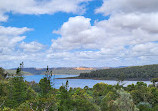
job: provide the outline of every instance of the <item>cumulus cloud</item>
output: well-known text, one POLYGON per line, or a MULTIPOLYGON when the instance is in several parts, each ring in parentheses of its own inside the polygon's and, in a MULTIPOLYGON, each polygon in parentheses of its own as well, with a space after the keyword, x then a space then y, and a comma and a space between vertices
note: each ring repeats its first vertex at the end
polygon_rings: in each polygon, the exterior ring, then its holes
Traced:
POLYGON ((64 23, 58 31, 53 31, 61 36, 56 40, 52 40, 52 44, 50 49, 52 54, 57 52, 60 53, 67 52, 71 56, 70 60, 79 61, 81 60, 90 61, 88 62, 97 60, 100 64, 115 65, 115 63, 122 65, 135 65, 150 64, 155 63, 158 59, 156 58, 158 49, 157 44, 158 46, 158 21, 157 23, 158 15, 158 11, 157 7, 158 3, 156 0, 148 1, 126 0, 104 0, 102 6, 96 9, 96 13, 101 13, 105 15, 110 15, 110 18, 108 20, 96 21, 94 25, 91 25, 90 18, 86 18, 82 16, 72 17, 66 22, 64 23), (136 60, 138 62, 132 62, 136 60), (111 64, 107 63, 111 62, 111 64))
MULTIPOLYGON (((154 32, 156 31, 147 30, 147 26, 145 25, 149 25, 149 23, 143 23, 143 26, 141 26, 141 20, 138 21, 140 22, 132 21, 134 23, 129 23, 130 19, 129 21, 124 19, 126 23, 119 23, 119 20, 112 16, 109 21, 107 20, 96 22, 94 26, 93 27, 90 23, 90 19, 82 16, 78 16, 69 19, 67 23, 66 21, 62 26, 60 30, 54 32, 61 35, 61 37, 56 40, 52 40, 52 44, 51 48, 55 50, 64 50, 83 49, 97 49, 104 53, 106 52, 107 54, 116 52, 116 50, 120 51, 121 50, 125 50, 125 47, 129 45, 132 46, 148 42, 157 41, 158 39, 158 35, 154 32)), ((154 24, 150 24, 152 25, 154 26, 154 24)))
POLYGON ((20 34, 22 34, 28 31, 31 31, 32 29, 24 27, 24 28, 8 27, 0 26, 0 41, 1 39, 0 44, 0 55, 3 54, 9 54, 13 52, 16 48, 17 44, 22 41, 27 37, 24 36, 20 34))
POLYGON ((91 19, 83 17, 84 16, 75 16, 77 17, 73 17, 69 18, 68 22, 66 22, 62 25, 61 29, 57 31, 53 31, 53 32, 61 35, 61 38, 60 38, 56 40, 52 40, 53 43, 51 47, 54 49, 63 50, 83 49, 87 49, 87 48, 91 49, 92 48, 97 49, 99 44, 95 44, 93 43, 98 43, 100 42, 96 40, 100 40, 102 38, 102 34, 101 34, 97 32, 102 31, 95 26, 91 26, 90 21, 91 19))
POLYGON ((24 37, 24 33, 33 30, 30 28, 25 27, 21 28, 11 27, 6 27, 0 26, 0 57, 1 55, 0 60, 0 65, 3 65, 1 64, 4 60, 6 63, 6 61, 10 62, 8 61, 17 61, 21 62, 19 61, 24 60, 31 58, 30 59, 36 60, 37 56, 40 57, 43 55, 39 56, 41 54, 36 54, 35 52, 41 51, 44 47, 45 46, 37 42, 33 42, 35 41, 29 43, 25 43, 24 41, 26 37, 25 35, 24 37), (25 52, 30 52, 28 53, 25 52))
POLYGON ((56 40, 52 40, 53 44, 52 43, 52 47, 60 50, 61 49, 73 49, 85 47, 83 46, 86 45, 91 44, 91 41, 92 43, 94 38, 91 36, 92 37, 88 38, 89 33, 92 28, 91 23, 90 25, 90 20, 89 18, 85 18, 82 16, 78 16, 74 18, 69 18, 68 22, 65 22, 62 26, 60 30, 56 31, 53 31, 56 33, 61 35, 63 37, 56 40))
POLYGON ((134 52, 132 55, 147 56, 158 56, 158 43, 153 43, 149 42, 149 43, 142 44, 138 44, 133 47, 132 47, 131 51, 134 52))
POLYGON ((114 13, 134 13, 132 12, 137 13, 157 13, 158 7, 157 8, 158 2, 157 0, 149 0, 151 1, 145 0, 146 1, 142 0, 137 1, 139 0, 103 0, 103 2, 102 6, 96 9, 96 13, 104 13, 102 14, 107 15, 111 14, 110 15, 114 13))
POLYGON ((85 6, 84 4, 80 5, 82 4, 80 3, 85 3, 92 0, 13 0, 1 0, 0 3, 0 21, 7 21, 8 17, 4 14, 8 12, 9 12, 21 14, 36 14, 34 15, 43 14, 53 14, 57 12, 75 13, 79 13, 81 14, 85 12, 85 6))
MULTIPOLYGON (((26 37, 21 35, 27 31, 33 30, 25 27, 17 29, 12 27, 0 27, 0 36, 5 44, 11 44, 9 49, 7 45, 1 45, 0 54, 1 52, 1 61, 6 59, 11 60, 25 60, 31 64, 38 67, 35 63, 39 63, 41 67, 44 65, 50 65, 55 64, 55 66, 95 66, 93 67, 102 66, 135 65, 152 64, 157 63, 158 59, 157 55, 158 53, 158 13, 158 1, 156 0, 145 1, 141 0, 104 0, 102 6, 95 10, 96 14, 99 13, 103 14, 105 16, 110 14, 110 18, 107 20, 95 21, 94 25, 91 24, 91 19, 83 16, 70 17, 68 21, 64 23, 58 30, 52 31, 60 36, 56 39, 52 39, 52 44, 48 50, 43 50, 44 46, 42 44, 35 42, 26 43, 24 40, 26 37), (18 51, 17 49, 18 54, 12 54, 12 56, 5 54, 13 51, 11 50, 15 50, 18 45, 18 51), (4 50, 7 51, 4 54, 4 50)), ((23 0, 21 4, 17 5, 18 0, 14 1, 16 5, 12 2, 4 2, 3 6, 0 4, 0 9, 2 9, 6 12, 10 11, 14 13, 27 14, 52 14, 58 11, 77 13, 80 12, 84 12, 85 8, 79 3, 85 2, 85 0, 57 0, 59 1, 51 0, 47 1, 47 0, 40 1, 28 0, 23 0), (21 10, 17 10, 23 7, 25 3, 26 7, 21 10), (66 3, 68 7, 64 7, 66 3), (4 7, 8 6, 9 8, 4 7)), ((3 17, 5 13, 1 13, 0 12, 0 16, 3 15, 3 17)))
POLYGON ((40 44, 41 43, 35 42, 34 41, 29 43, 22 42, 19 47, 23 49, 23 51, 28 52, 37 52, 42 50, 43 48, 44 50, 44 45, 40 44))

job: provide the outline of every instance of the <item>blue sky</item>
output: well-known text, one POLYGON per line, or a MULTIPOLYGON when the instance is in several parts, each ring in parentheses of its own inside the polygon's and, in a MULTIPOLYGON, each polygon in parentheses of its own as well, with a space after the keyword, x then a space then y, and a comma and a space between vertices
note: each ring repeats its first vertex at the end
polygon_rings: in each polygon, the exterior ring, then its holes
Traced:
POLYGON ((157 64, 158 60, 157 54, 158 52, 158 21, 157 23, 158 15, 157 7, 158 3, 156 0, 149 1, 125 0, 55 0, 17 0, 13 1, 5 0, 0 0, 0 21, 0 67, 8 68, 17 67, 21 61, 24 61, 26 67, 44 67, 48 65, 51 67, 77 67, 81 66, 94 67, 105 67, 128 66, 134 65, 157 64))
MULTIPOLYGON (((27 42, 36 41, 46 45, 51 45, 51 39, 58 39, 56 38, 60 35, 54 34, 51 32, 54 30, 56 30, 60 28, 64 22, 68 21, 69 17, 73 17, 78 16, 78 14, 68 13, 60 12, 56 12, 58 13, 51 14, 33 15, 28 15, 16 14, 8 13, 9 17, 8 21, 1 24, 4 26, 9 27, 7 26, 18 27, 24 27, 33 28, 34 30, 30 32, 24 34, 28 37, 23 41, 27 42)), ((101 6, 103 1, 101 0, 94 0, 87 3, 84 3, 85 6, 86 4, 86 12, 81 16, 87 17, 85 18, 89 18, 93 19, 91 21, 92 26, 94 23, 94 21, 98 20, 98 21, 107 19, 110 17, 108 16, 104 16, 101 14, 95 14, 95 9, 101 6)))

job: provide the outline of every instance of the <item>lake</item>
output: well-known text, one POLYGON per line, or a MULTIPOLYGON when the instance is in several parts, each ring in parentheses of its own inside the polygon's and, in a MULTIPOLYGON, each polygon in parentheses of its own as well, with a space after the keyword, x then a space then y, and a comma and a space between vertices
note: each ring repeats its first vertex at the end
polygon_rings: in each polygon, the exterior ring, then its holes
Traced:
MULTIPOLYGON (((53 84, 52 87, 59 89, 60 86, 62 86, 62 84, 65 84, 67 80, 69 81, 69 87, 76 88, 76 87, 85 88, 83 87, 87 86, 91 88, 96 84, 101 82, 106 83, 112 85, 118 84, 117 83, 117 81, 111 80, 98 80, 86 79, 55 79, 58 78, 72 77, 79 76, 77 75, 53 75, 52 79, 51 77, 52 83, 53 84)), ((46 75, 31 75, 29 76, 24 76, 25 80, 31 82, 31 81, 35 81, 35 82, 39 83, 40 79, 41 79, 46 75)), ((126 86, 133 83, 134 84, 138 83, 136 82, 138 81, 125 81, 123 82, 125 85, 126 86)), ((141 81, 144 82, 148 85, 152 83, 149 81, 141 81)))

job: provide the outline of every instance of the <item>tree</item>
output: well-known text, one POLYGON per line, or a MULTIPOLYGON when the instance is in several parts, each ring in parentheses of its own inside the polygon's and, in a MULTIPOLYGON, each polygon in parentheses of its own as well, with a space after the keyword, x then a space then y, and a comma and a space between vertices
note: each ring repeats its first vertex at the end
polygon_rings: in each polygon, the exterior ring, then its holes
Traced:
POLYGON ((7 82, 3 80, 4 81, 0 80, 0 108, 4 107, 5 101, 6 103, 6 99, 8 92, 8 88, 7 87, 8 83, 7 82))
POLYGON ((72 96, 73 108, 75 111, 98 111, 99 109, 99 107, 93 103, 93 98, 89 95, 86 93, 86 91, 80 88, 76 88, 75 91, 72 96))
POLYGON ((141 102, 136 106, 138 107, 140 111, 151 111, 151 106, 152 108, 151 104, 150 104, 147 102, 141 102))
POLYGON ((117 91, 119 95, 119 98, 116 99, 113 103, 113 104, 116 108, 115 111, 139 111, 139 109, 137 109, 135 104, 134 103, 131 95, 129 94, 131 93, 128 93, 122 89, 117 91))
POLYGON ((113 111, 114 107, 113 108, 112 104, 114 101, 114 99, 115 101, 118 95, 113 92, 109 91, 111 92, 107 92, 109 93, 102 99, 101 104, 101 111, 113 111))
POLYGON ((24 65, 23 61, 21 64, 20 62, 20 66, 17 68, 16 72, 16 76, 18 76, 22 77, 22 70, 24 66, 24 65))
POLYGON ((152 87, 149 89, 149 93, 150 95, 149 100, 148 100, 151 105, 152 103, 152 106, 156 106, 158 103, 158 89, 156 87, 152 87))
POLYGON ((66 82, 66 85, 64 85, 59 88, 60 93, 59 97, 58 95, 59 101, 58 110, 61 111, 68 111, 72 110, 72 101, 70 93, 68 91, 68 86, 69 88, 68 83, 68 79, 66 82))
POLYGON ((47 94, 47 92, 48 94, 51 88, 50 80, 48 79, 46 78, 48 77, 44 77, 44 78, 40 80, 39 85, 41 90, 41 94, 42 96, 46 96, 47 94))
POLYGON ((49 70, 48 65, 47 67, 47 71, 46 69, 45 75, 48 81, 49 79, 51 82, 52 73, 53 72, 49 70))
POLYGON ((26 100, 27 86, 25 82, 24 83, 24 78, 22 77, 22 73, 21 73, 23 65, 23 61, 21 64, 20 62, 20 67, 18 67, 16 73, 18 75, 9 79, 9 87, 8 85, 9 95, 8 93, 7 98, 8 100, 6 102, 6 106, 8 106, 14 108, 18 106, 26 100))
POLYGON ((49 96, 45 97, 47 96, 44 97, 38 96, 34 99, 30 100, 28 100, 23 103, 17 108, 18 110, 16 111, 23 111, 20 109, 23 109, 25 111, 57 111, 57 104, 56 106, 57 102, 55 96, 53 94, 49 94, 49 96))
POLYGON ((0 67, 0 80, 3 79, 5 79, 7 77, 8 73, 7 72, 6 73, 4 69, 0 67))
POLYGON ((95 101, 98 105, 100 104, 102 99, 104 98, 106 94, 108 94, 109 91, 114 91, 113 86, 111 85, 106 84, 101 82, 102 83, 98 83, 93 86, 93 94, 95 101))
POLYGON ((6 103, 8 105, 6 106, 12 107, 16 107, 22 103, 26 100, 26 96, 27 86, 24 81, 23 77, 14 77, 10 79, 9 84, 9 89, 8 87, 9 91, 9 94, 7 98, 8 99, 6 103))
POLYGON ((156 82, 158 82, 158 78, 154 78, 150 81, 152 82, 154 87, 156 86, 156 82))
POLYGON ((41 94, 42 96, 46 96, 47 94, 47 92, 48 94, 51 89, 51 83, 52 71, 49 71, 49 69, 47 65, 47 69, 45 73, 45 77, 44 78, 40 80, 39 85, 41 90, 41 94))
POLYGON ((134 86, 134 90, 130 91, 130 95, 131 94, 135 104, 137 104, 141 102, 148 102, 150 99, 150 94, 151 96, 150 92, 149 88, 148 88, 146 83, 140 82, 136 82, 138 83, 134 86))

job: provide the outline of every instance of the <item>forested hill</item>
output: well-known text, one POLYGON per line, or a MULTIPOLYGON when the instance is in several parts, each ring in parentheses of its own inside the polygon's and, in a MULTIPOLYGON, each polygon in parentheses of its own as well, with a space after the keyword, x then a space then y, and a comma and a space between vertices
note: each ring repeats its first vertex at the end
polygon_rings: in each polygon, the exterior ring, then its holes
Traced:
POLYGON ((158 78, 158 64, 154 64, 156 65, 150 65, 140 66, 136 66, 121 68, 105 69, 100 70, 92 71, 89 73, 81 73, 79 76, 79 78, 88 78, 95 79, 112 80, 151 80, 151 78, 158 78))

